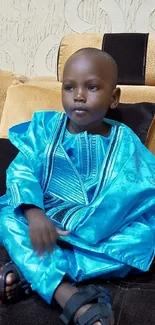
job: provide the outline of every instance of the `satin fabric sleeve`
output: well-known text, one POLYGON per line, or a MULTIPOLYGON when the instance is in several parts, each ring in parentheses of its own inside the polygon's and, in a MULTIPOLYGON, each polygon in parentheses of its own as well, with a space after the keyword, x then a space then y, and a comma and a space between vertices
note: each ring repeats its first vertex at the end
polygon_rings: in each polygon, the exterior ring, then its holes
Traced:
POLYGON ((15 209, 23 204, 32 204, 42 209, 44 208, 43 201, 43 194, 42 189, 40 184, 41 180, 43 155, 45 150, 46 139, 44 129, 44 117, 42 113, 36 113, 33 117, 32 121, 18 125, 9 130, 9 138, 12 143, 19 149, 19 153, 13 162, 12 162, 7 171, 7 195, 10 199, 9 202, 11 206, 15 209))

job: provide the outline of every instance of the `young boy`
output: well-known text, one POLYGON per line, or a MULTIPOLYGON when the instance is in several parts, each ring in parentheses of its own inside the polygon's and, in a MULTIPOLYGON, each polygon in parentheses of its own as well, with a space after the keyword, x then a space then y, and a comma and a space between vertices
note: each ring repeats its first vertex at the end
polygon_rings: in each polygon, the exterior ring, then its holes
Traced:
POLYGON ((82 324, 113 324, 113 315, 110 307, 108 295, 101 287, 89 286, 80 291, 72 284, 88 279, 100 276, 104 278, 119 277, 124 277, 130 272, 147 271, 154 257, 155 231, 155 158, 141 143, 135 134, 127 127, 117 122, 104 119, 107 110, 116 108, 119 102, 120 90, 117 86, 117 67, 115 61, 106 53, 96 49, 88 48, 78 51, 69 58, 64 69, 62 89, 62 102, 66 114, 53 112, 41 112, 35 113, 31 123, 24 123, 13 128, 10 132, 10 139, 20 152, 9 168, 7 174, 7 194, 1 200, 1 211, 0 216, 3 238, 3 243, 11 257, 33 289, 39 293, 49 304, 54 297, 64 310, 61 318, 67 325, 71 319, 82 324))

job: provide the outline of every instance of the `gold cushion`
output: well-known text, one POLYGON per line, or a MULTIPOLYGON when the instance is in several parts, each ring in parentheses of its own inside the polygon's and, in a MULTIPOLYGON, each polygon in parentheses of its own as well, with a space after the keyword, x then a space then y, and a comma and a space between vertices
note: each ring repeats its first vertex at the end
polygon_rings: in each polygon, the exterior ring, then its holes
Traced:
POLYGON ((26 121, 31 120, 32 116, 35 111, 44 110, 51 110, 62 111, 61 94, 61 83, 53 81, 49 82, 50 81, 39 81, 31 80, 24 84, 18 83, 20 84, 10 86, 8 89, 7 94, 0 125, 0 137, 8 137, 8 129, 12 126, 20 123, 26 121))
POLYGON ((149 86, 134 86, 120 85, 122 86, 117 86, 121 88, 121 95, 120 102, 125 103, 133 103, 148 102, 155 103, 155 87, 149 86))
MULTIPOLYGON (((61 100, 61 83, 56 81, 46 81, 46 77, 41 77, 41 79, 35 78, 25 80, 25 83, 19 83, 8 88, 6 101, 4 107, 0 127, 0 137, 7 137, 9 128, 14 125, 31 119, 34 112, 41 110, 52 110, 61 111, 63 110, 61 100)), ((120 102, 128 103, 149 102, 155 102, 155 87, 147 86, 120 86, 121 90, 121 97, 120 102)), ((148 133, 146 145, 155 155, 155 120, 151 126, 148 133)))
POLYGON ((154 118, 149 129, 145 145, 146 145, 146 146, 155 156, 155 115, 154 118))
POLYGON ((155 32, 151 32, 153 33, 149 33, 147 49, 146 61, 145 78, 145 85, 155 86, 155 32))
MULTIPOLYGON (((62 82, 62 77, 64 65, 67 60, 71 54, 72 55, 75 52, 81 48, 88 47, 93 47, 97 48, 102 49, 102 44, 104 36, 104 34, 98 34, 92 33, 94 34, 88 33, 90 34, 70 34, 64 37, 61 42, 60 44, 58 66, 58 80, 62 82)), ((145 77, 145 85, 150 86, 155 86, 155 32, 150 32, 148 38, 147 51, 146 56, 145 77)))
POLYGON ((101 49, 102 45, 103 35, 101 34, 69 34, 63 38, 60 44, 59 52, 58 57, 59 55, 58 66, 58 79, 61 83, 62 81, 63 71, 65 63, 70 56, 75 52, 80 49, 85 47, 94 47, 100 49, 101 49))
POLYGON ((16 80, 20 80, 20 82, 24 82, 22 81, 26 78, 24 76, 20 75, 20 76, 15 74, 11 72, 0 70, 0 119, 1 121, 2 110, 3 112, 4 104, 6 99, 6 95, 8 87, 12 84, 12 82, 16 80))

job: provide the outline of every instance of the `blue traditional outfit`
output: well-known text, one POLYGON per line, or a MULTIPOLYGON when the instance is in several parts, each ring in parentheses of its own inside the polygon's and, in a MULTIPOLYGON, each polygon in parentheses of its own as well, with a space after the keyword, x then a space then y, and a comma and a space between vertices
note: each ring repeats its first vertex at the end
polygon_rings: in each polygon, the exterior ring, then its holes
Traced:
POLYGON ((71 134, 67 129, 67 117, 64 113, 48 112, 39 112, 34 114, 32 121, 12 128, 9 135, 11 142, 21 151, 11 164, 7 172, 7 194, 1 198, 0 204, 1 208, 0 214, 2 241, 12 259, 23 273, 27 281, 31 283, 32 289, 38 292, 49 303, 53 294, 65 275, 74 283, 75 282, 99 276, 107 278, 116 277, 122 277, 134 270, 147 271, 154 257, 155 249, 155 158, 142 144, 138 138, 128 127, 114 121, 105 120, 112 126, 109 137, 82 132, 78 134, 71 134), (43 209, 48 217, 59 227, 71 233, 66 237, 60 236, 56 246, 52 253, 45 253, 43 257, 39 257, 32 247, 29 235, 28 224, 20 209, 21 204, 32 204, 43 209), (62 244, 67 242, 66 248, 62 244))

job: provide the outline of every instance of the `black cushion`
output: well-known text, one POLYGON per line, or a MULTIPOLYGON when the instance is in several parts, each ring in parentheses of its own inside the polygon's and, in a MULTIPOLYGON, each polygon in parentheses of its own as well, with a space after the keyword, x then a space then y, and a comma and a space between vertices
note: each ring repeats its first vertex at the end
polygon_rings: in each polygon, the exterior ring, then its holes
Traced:
POLYGON ((106 115, 107 118, 115 120, 125 124, 131 128, 137 135, 139 137, 143 144, 145 144, 146 139, 148 131, 154 116, 155 112, 155 105, 154 103, 150 103, 142 102, 143 103, 129 104, 120 103, 118 107, 114 110, 109 109, 106 115))
POLYGON ((0 139, 0 196, 4 194, 6 190, 6 171, 8 167, 11 162, 16 156, 18 152, 18 149, 14 146, 12 144, 8 139, 0 139))
POLYGON ((131 85, 140 85, 145 84, 146 57, 147 52, 148 38, 148 34, 144 33, 109 33, 104 35, 103 40, 102 49, 108 53, 113 57, 116 62, 118 66, 118 84, 131 85))

